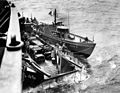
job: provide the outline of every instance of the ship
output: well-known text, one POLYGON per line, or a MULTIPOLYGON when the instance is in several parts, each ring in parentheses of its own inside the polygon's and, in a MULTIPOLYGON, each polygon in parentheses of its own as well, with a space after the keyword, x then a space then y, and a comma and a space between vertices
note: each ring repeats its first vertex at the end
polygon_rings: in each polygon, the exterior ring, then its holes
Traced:
MULTIPOLYGON (((60 48, 54 45, 48 44, 50 43, 45 43, 45 41, 41 42, 37 37, 38 36, 29 36, 28 41, 25 41, 27 45, 24 45, 27 47, 24 49, 28 51, 23 52, 22 55, 22 65, 23 63, 22 71, 22 75, 23 89, 25 89, 29 87, 35 87, 39 85, 39 86, 46 82, 46 86, 47 85, 47 81, 52 83, 55 80, 62 79, 63 77, 67 77, 71 74, 78 73, 76 72, 81 73, 81 76, 78 78, 81 78, 82 77, 84 68, 86 68, 85 64, 84 64, 79 60, 76 58, 72 56, 72 52, 69 51, 69 53, 65 52, 67 53, 62 52, 60 48)), ((89 76, 88 72, 87 74, 86 72, 86 76, 89 76)), ((80 80, 81 82, 81 79, 80 80)))
POLYGON ((2 59, 4 51, 4 50, 6 46, 6 42, 7 34, 6 34, 8 30, 9 26, 10 17, 11 11, 10 7, 9 2, 5 1, 7 0, 3 0, 1 1, 0 2, 0 66, 1 64, 2 59))
POLYGON ((77 56, 79 58, 81 56, 85 56, 83 57, 88 58, 91 54, 93 51, 95 47, 96 43, 94 43, 94 40, 87 39, 89 38, 87 37, 80 36, 72 33, 70 33, 70 31, 69 27, 65 26, 62 22, 57 22, 56 20, 57 12, 56 14, 56 10, 55 8, 53 15, 54 13, 54 22, 51 23, 53 24, 48 24, 44 23, 38 24, 39 23, 34 21, 33 31, 34 29, 39 35, 40 39, 41 38, 47 42, 48 42, 55 45, 58 43, 61 45, 62 44, 64 44, 67 48, 69 50, 74 53, 74 56, 77 56))

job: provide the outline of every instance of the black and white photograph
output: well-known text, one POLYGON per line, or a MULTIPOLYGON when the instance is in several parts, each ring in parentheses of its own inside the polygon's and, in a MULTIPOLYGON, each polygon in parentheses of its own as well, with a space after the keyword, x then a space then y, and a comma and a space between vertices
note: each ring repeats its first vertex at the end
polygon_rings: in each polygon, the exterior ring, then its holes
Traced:
POLYGON ((0 93, 120 93, 120 0, 0 0, 0 93))

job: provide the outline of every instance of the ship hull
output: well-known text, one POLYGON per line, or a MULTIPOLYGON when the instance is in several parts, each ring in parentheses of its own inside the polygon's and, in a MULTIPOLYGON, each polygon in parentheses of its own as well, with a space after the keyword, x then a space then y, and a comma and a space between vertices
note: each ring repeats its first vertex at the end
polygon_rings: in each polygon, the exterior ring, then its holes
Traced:
POLYGON ((3 59, 4 52, 6 45, 6 41, 7 35, 5 33, 8 31, 10 18, 11 10, 9 4, 6 0, 1 0, 0 3, 0 67, 2 63, 2 57, 3 59))
POLYGON ((74 53, 75 56, 78 57, 81 55, 82 55, 86 58, 88 58, 90 56, 94 49, 96 44, 94 43, 77 43, 64 40, 52 37, 48 36, 44 34, 41 34, 39 35, 40 37, 41 38, 47 42, 51 44, 55 44, 54 45, 57 43, 62 44, 60 43, 65 43, 68 49, 69 50, 74 53))
POLYGON ((76 55, 82 55, 86 58, 90 56, 94 49, 96 44, 95 43, 89 44, 91 43, 81 43, 77 44, 65 41, 63 42, 65 42, 68 49, 69 50, 75 54, 76 55))

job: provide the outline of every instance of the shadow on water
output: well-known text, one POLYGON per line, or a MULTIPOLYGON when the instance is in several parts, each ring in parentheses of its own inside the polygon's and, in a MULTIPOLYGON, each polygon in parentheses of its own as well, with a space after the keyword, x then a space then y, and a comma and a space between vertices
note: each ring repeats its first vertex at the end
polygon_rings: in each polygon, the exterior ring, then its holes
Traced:
POLYGON ((22 86, 23 90, 29 88, 34 88, 40 84, 43 80, 44 77, 41 73, 41 75, 36 73, 28 72, 24 72, 26 73, 22 73, 24 74, 23 83, 23 88, 22 86))

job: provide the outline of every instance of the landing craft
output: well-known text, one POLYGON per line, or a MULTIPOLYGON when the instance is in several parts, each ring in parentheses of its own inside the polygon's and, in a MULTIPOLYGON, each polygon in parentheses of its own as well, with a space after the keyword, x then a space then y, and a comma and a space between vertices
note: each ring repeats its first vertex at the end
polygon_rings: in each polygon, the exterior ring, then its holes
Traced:
MULTIPOLYGON (((42 83, 50 80, 54 80, 52 82, 57 79, 61 77, 67 76, 67 75, 78 72, 81 73, 83 68, 86 66, 71 55, 73 54, 69 52, 63 53, 60 48, 57 47, 48 43, 40 45, 38 44, 41 43, 43 43, 39 41, 36 36, 28 38, 30 39, 27 41, 29 42, 33 42, 35 39, 38 43, 34 42, 34 45, 33 43, 29 43, 28 47, 26 48, 28 52, 24 53, 23 54, 23 72, 23 87, 25 88, 26 86, 33 87, 42 84, 42 83), (77 67, 78 69, 74 68, 77 67), (35 38, 36 37, 36 40, 35 38)), ((44 40, 43 42, 45 42, 44 40)))

